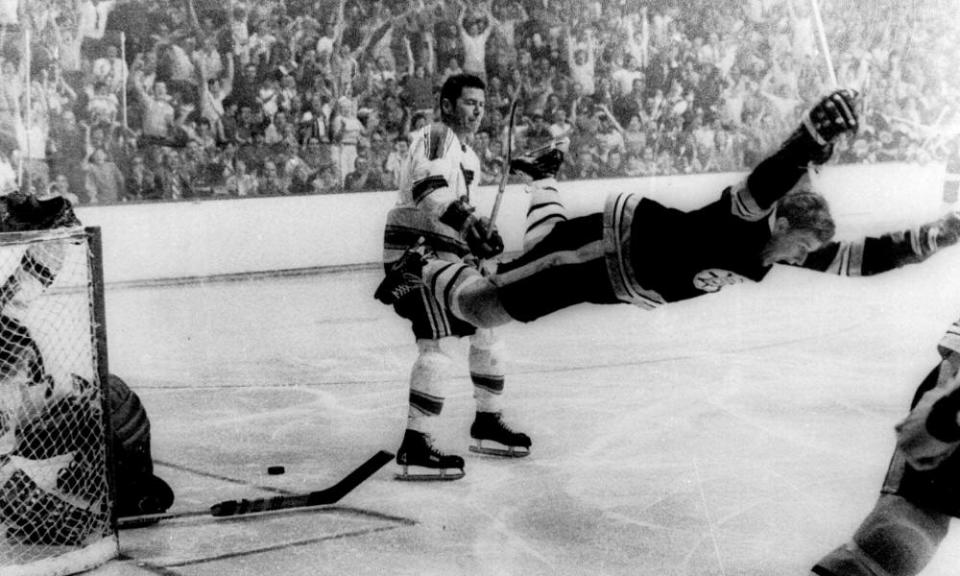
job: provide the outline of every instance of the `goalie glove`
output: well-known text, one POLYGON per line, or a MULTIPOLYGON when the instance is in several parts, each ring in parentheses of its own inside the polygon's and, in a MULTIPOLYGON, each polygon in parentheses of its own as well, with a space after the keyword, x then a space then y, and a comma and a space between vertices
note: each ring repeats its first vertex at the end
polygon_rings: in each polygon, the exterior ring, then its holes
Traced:
POLYGON ((810 153, 810 161, 819 164, 826 162, 832 154, 834 141, 845 133, 855 133, 859 127, 858 113, 859 95, 857 91, 849 89, 841 89, 833 92, 824 98, 804 115, 801 125, 790 139, 802 142, 810 153))
POLYGON ((15 193, 6 197, 5 212, 0 230, 6 232, 14 232, 36 230, 46 230, 64 227, 79 226, 80 222, 76 217, 69 201, 61 197, 56 197, 41 201, 32 196, 27 196, 20 193, 15 193))
POLYGON ((475 210, 463 197, 451 203, 440 217, 441 222, 459 231, 462 238, 467 242, 472 254, 482 259, 492 258, 502 253, 504 249, 503 239, 487 217, 478 217, 474 214, 475 210))

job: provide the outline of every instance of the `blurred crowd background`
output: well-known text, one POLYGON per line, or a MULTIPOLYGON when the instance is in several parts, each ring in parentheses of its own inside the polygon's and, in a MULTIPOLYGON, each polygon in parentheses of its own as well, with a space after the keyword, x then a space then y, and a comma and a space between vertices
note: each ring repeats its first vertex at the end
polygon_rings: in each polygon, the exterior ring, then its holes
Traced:
MULTIPOLYGON (((438 88, 447 76, 464 71, 482 76, 488 84, 486 118, 473 145, 483 161, 482 184, 499 182, 508 132, 507 111, 513 98, 520 102, 513 150, 531 149, 561 135, 571 137, 571 150, 560 179, 584 179, 736 171, 750 167, 779 144, 798 121, 801 111, 833 86, 810 0, 229 0, 0 0, 0 141, 4 144, 0 170, 21 176, 23 188, 37 195, 61 194, 80 204, 240 196, 350 192, 393 189, 408 156, 407 134, 434 118, 438 88)), ((837 82, 864 94, 863 130, 837 147, 836 162, 957 162, 960 0, 821 0, 820 10, 837 82)))

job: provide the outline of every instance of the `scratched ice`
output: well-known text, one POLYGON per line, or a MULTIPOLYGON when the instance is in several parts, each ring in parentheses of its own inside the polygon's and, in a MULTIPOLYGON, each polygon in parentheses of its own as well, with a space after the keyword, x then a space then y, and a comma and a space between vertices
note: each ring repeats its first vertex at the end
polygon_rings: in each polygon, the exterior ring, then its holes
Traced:
MULTIPOLYGON (((155 574, 561 574, 706 576, 802 575, 826 552, 846 541, 874 503, 893 447, 893 425, 903 415, 917 384, 936 361, 935 343, 960 310, 960 255, 948 251, 925 264, 872 279, 841 279, 779 268, 762 284, 736 287, 708 297, 646 313, 627 306, 581 306, 529 325, 512 325, 501 330, 514 358, 507 382, 507 416, 535 439, 531 458, 513 461, 479 458, 465 451, 473 406, 462 342, 453 350, 460 376, 450 383, 439 441, 467 457, 467 477, 460 482, 425 484, 397 483, 386 468, 345 498, 340 509, 227 521, 172 522, 121 534, 123 551, 155 574)), ((138 389, 151 414, 157 471, 178 490, 177 510, 195 509, 224 499, 313 490, 331 483, 379 449, 395 450, 406 419, 407 375, 415 351, 405 325, 371 297, 377 272, 362 271, 242 282, 109 291, 107 307, 111 368, 138 389), (283 476, 265 475, 272 463, 287 467, 283 476)), ((960 566, 960 537, 951 534, 923 576, 954 576, 960 566)), ((104 574, 141 574, 134 562, 126 560, 98 571, 104 574)))

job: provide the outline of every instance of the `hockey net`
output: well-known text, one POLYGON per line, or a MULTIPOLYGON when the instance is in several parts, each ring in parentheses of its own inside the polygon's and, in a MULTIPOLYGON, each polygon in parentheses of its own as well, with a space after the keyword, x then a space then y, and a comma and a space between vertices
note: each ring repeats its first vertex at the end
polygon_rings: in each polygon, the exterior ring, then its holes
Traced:
POLYGON ((52 231, 0 234, 0 576, 72 574, 100 565, 117 555, 118 546, 113 509, 112 471, 110 467, 109 424, 105 389, 107 372, 99 230, 95 228, 71 228, 52 231))

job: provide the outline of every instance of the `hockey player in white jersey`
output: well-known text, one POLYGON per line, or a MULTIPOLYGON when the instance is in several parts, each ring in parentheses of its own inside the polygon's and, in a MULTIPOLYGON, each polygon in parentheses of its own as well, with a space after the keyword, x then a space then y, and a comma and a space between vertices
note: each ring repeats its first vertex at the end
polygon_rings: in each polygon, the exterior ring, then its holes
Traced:
MULTIPOLYGON (((461 73, 446 80, 440 94, 441 121, 430 124, 411 135, 410 162, 408 172, 400 176, 398 205, 388 213, 384 241, 384 264, 387 271, 414 245, 422 242, 441 259, 476 267, 480 261, 499 255, 503 249, 502 239, 486 218, 476 216, 469 201, 471 185, 479 180, 480 160, 469 145, 482 120, 485 102, 485 84, 479 77, 461 73)), ((411 371, 408 420, 404 437, 397 454, 397 463, 403 468, 397 478, 420 480, 452 480, 464 476, 464 461, 461 456, 440 452, 431 440, 445 399, 444 385, 451 375, 452 363, 444 347, 451 338, 468 336, 470 340, 469 369, 478 411, 469 432, 475 443, 471 451, 504 456, 526 456, 532 443, 527 435, 513 430, 503 422, 500 401, 504 385, 503 345, 491 330, 479 330, 449 313, 423 284, 395 293, 392 303, 397 314, 411 321, 418 348, 418 356, 411 371)))
POLYGON ((849 542, 832 551, 813 567, 812 573, 818 576, 913 576, 919 574, 930 561, 947 533, 951 518, 960 517, 960 451, 960 320, 956 320, 937 345, 941 360, 920 385, 914 397, 909 415, 897 425, 897 445, 877 503, 849 542))

